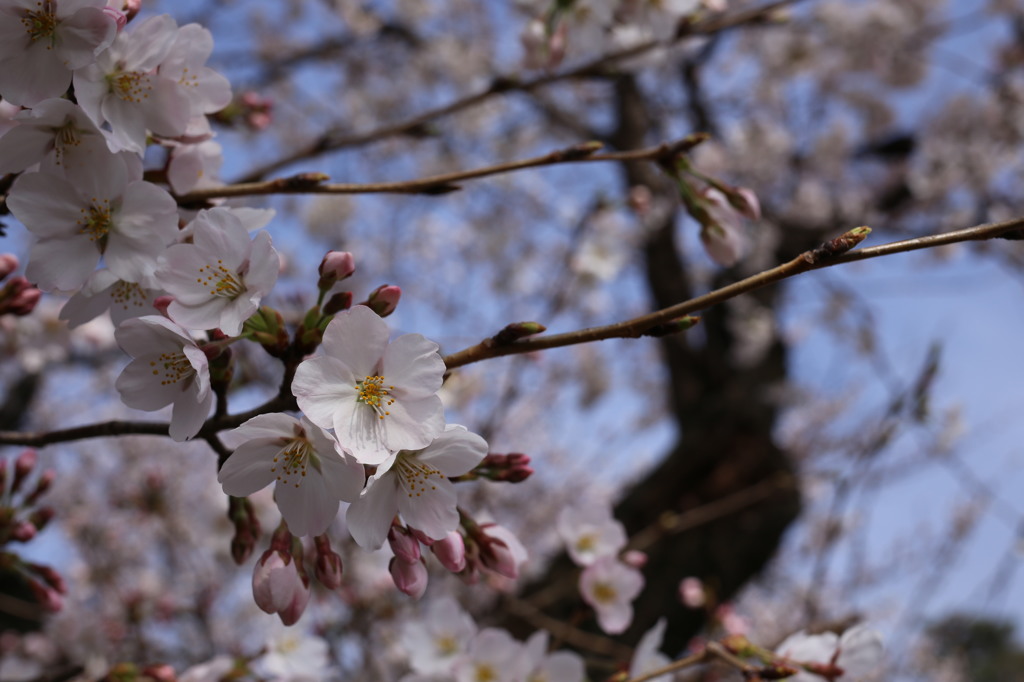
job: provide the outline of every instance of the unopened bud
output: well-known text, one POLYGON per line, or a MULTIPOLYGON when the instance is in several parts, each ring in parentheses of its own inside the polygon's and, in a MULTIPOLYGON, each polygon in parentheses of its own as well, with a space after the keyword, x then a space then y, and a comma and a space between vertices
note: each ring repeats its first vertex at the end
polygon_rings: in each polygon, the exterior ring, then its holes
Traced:
POLYGON ((422 560, 407 563, 397 556, 392 558, 389 564, 389 570, 396 588, 415 599, 419 599, 425 591, 428 581, 428 573, 422 560))
POLYGON ((43 507, 33 511, 29 517, 29 522, 34 526, 37 531, 42 531, 54 517, 55 513, 53 509, 49 507, 43 507))
POLYGON ((15 541, 20 542, 27 542, 33 539, 37 533, 37 528, 31 523, 27 521, 17 521, 14 525, 10 532, 10 538, 15 541))
POLYGON ((318 269, 319 274, 318 289, 322 291, 328 291, 338 282, 348 278, 355 272, 354 256, 349 252, 329 251, 324 257, 318 269))
POLYGON ((353 299, 352 293, 347 291, 333 294, 323 306, 322 311, 324 315, 334 315, 342 311, 347 310, 351 307, 353 299))
POLYGON ((47 565, 31 563, 27 565, 30 570, 37 575, 48 585, 61 594, 66 594, 67 590, 66 584, 62 576, 54 569, 47 565))
POLYGON ((375 312, 381 317, 386 317, 392 313, 397 308, 401 295, 401 291, 400 287, 391 285, 382 285, 373 291, 364 304, 375 312))
POLYGON ((671 321, 653 326, 641 333, 642 336, 661 337, 681 332, 690 329, 700 322, 701 317, 696 316, 685 316, 671 321))
POLYGON ((407 563, 411 563, 419 560, 421 556, 419 543, 407 529, 398 525, 392 525, 389 530, 388 535, 388 541, 391 548, 395 555, 407 563))
POLYGON ((145 667, 142 671, 143 679, 151 680, 154 682, 176 682, 177 680, 173 667, 167 664, 154 664, 145 667))
POLYGON ((139 12, 142 4, 142 0, 124 0, 123 9, 129 20, 133 19, 139 12))
POLYGON ((445 568, 454 573, 460 573, 466 566, 466 552, 464 539, 461 534, 456 531, 450 531, 443 540, 435 541, 430 547, 431 551, 445 568))
POLYGON ((760 220, 762 214, 759 201, 756 194, 753 190, 745 187, 733 187, 726 195, 730 205, 745 217, 751 220, 760 220))
POLYGON ((38 460, 37 451, 31 448, 27 448, 19 454, 15 461, 14 468, 14 475, 11 492, 12 494, 18 491, 26 478, 30 475, 38 460))
POLYGON ((19 264, 17 257, 9 253, 2 253, 0 256, 0 280, 4 279, 14 272, 18 268, 19 264))
MULTIPOLYGON (((55 470, 49 469, 42 473, 38 480, 34 489, 24 500, 24 506, 30 506, 36 503, 41 496, 47 492, 52 485, 56 475, 55 470)), ((0 489, 3 489, 3 476, 0 472, 0 489)))
POLYGON ((153 306, 160 314, 169 319, 168 308, 170 304, 174 301, 174 296, 165 295, 163 296, 159 296, 154 299, 152 303, 153 306))
POLYGON ((274 309, 267 306, 261 306, 243 325, 242 334, 258 343, 271 355, 275 357, 282 357, 287 351, 289 344, 289 335, 282 315, 274 309))
POLYGON ((56 590, 40 582, 33 578, 30 578, 25 581, 36 601, 44 610, 54 613, 58 612, 62 609, 63 603, 63 598, 56 590))
POLYGON ((646 564, 648 560, 648 555, 642 551, 636 550, 626 550, 620 557, 622 562, 628 566, 638 570, 642 569, 646 564))
POLYGON ((508 345, 520 339, 547 331, 546 328, 542 323, 528 321, 509 324, 491 339, 495 345, 508 345))
POLYGON ((342 585, 342 579, 343 567, 341 557, 331 549, 329 538, 325 535, 321 535, 314 538, 316 550, 315 569, 315 575, 318 581, 327 589, 336 590, 342 585))
POLYGON ((19 276, 10 279, 0 292, 0 314, 8 313, 20 316, 25 316, 31 313, 40 299, 42 292, 31 284, 25 277, 19 276))

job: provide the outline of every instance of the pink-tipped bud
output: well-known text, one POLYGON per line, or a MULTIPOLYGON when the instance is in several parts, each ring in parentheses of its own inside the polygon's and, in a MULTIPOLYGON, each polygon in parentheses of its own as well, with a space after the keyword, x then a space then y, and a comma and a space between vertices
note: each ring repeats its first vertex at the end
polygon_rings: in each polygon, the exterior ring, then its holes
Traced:
POLYGON ((323 258, 318 270, 320 277, 318 283, 318 290, 327 291, 338 282, 348 278, 354 273, 355 269, 354 257, 350 252, 330 251, 323 258))
POLYGON ((48 585, 61 594, 67 594, 67 586, 62 576, 54 569, 47 565, 31 563, 32 564, 26 564, 30 570, 38 576, 48 585))
POLYGON ((297 600, 301 601, 303 591, 307 602, 309 589, 304 583, 299 573, 296 562, 291 554, 277 549, 267 549, 255 565, 252 581, 253 596, 258 607, 266 613, 281 613, 293 607, 297 600))
POLYGON ((144 667, 141 672, 142 678, 140 679, 151 680, 154 682, 177 682, 177 678, 175 673, 173 667, 167 664, 154 664, 144 667))
POLYGON ((395 311, 399 302, 401 295, 401 291, 400 287, 391 285, 382 285, 372 292, 364 304, 369 307, 381 317, 386 317, 395 311))
POLYGON ((9 253, 2 253, 0 256, 0 280, 4 279, 14 272, 18 268, 19 264, 17 257, 9 253))
POLYGON ((11 490, 12 494, 18 491, 25 480, 31 473, 35 466, 38 460, 38 456, 37 451, 31 448, 27 448, 19 454, 15 461, 14 470, 14 476, 11 490))
POLYGON ((419 561, 421 554, 418 540, 404 527, 397 525, 392 525, 388 533, 388 542, 395 556, 408 563, 419 561))
POLYGON ((679 589, 680 598, 683 604, 692 609, 698 609, 704 607, 706 601, 706 597, 702 581, 698 578, 690 576, 683 579, 680 584, 679 589))
MULTIPOLYGON (((33 505, 39 498, 49 490, 56 476, 56 472, 52 469, 48 469, 41 474, 37 482, 34 490, 25 498, 24 503, 25 506, 33 505)), ((0 477, 0 489, 2 489, 2 477, 0 477)))
POLYGON ((26 582, 36 601, 43 609, 52 613, 58 612, 62 609, 63 603, 63 598, 56 590, 35 580, 30 578, 26 582))
POLYGON ((336 590, 342 585, 343 564, 340 556, 332 550, 327 534, 314 537, 314 542, 316 550, 315 567, 315 575, 318 581, 327 589, 336 590))
POLYGON ((734 187, 726 195, 730 205, 738 211, 743 216, 751 220, 760 220, 761 216, 761 210, 759 201, 756 194, 753 190, 745 187, 734 187))
POLYGON ((14 525, 10 533, 10 538, 15 541, 20 542, 27 542, 33 539, 37 533, 37 529, 32 523, 25 521, 17 521, 14 525))
POLYGON ((10 279, 0 292, 0 314, 7 313, 22 316, 30 314, 34 309, 41 297, 42 292, 33 286, 25 277, 18 276, 10 279))
POLYGON ((323 306, 322 311, 324 315, 333 315, 350 308, 353 300, 353 296, 351 292, 346 291, 333 294, 323 306))
POLYGON ((303 584, 303 589, 296 591, 293 600, 286 609, 278 613, 279 618, 284 626, 289 626, 294 625, 302 616, 310 598, 310 592, 308 584, 303 584))
POLYGON ((620 558, 623 563, 637 570, 642 569, 646 564, 648 560, 648 555, 642 551, 636 550, 628 550, 622 553, 620 558))
POLYGON ((430 547, 432 552, 446 569, 454 573, 460 573, 466 566, 466 551, 464 539, 461 534, 456 531, 450 531, 444 539, 434 542, 430 547))
POLYGON ((51 507, 42 507, 35 510, 29 515, 29 522, 34 526, 37 531, 42 531, 54 517, 55 513, 51 507))
POLYGON ((129 20, 133 19, 138 14, 141 9, 142 4, 142 0, 124 0, 123 10, 129 20))
POLYGON ((174 300, 174 296, 158 296, 153 301, 153 307, 162 315, 170 319, 169 315, 167 311, 169 306, 174 300))
POLYGON ((407 562, 396 556, 391 559, 389 566, 389 571, 397 589, 415 599, 419 599, 424 594, 428 581, 428 575, 425 565, 422 560, 407 562))

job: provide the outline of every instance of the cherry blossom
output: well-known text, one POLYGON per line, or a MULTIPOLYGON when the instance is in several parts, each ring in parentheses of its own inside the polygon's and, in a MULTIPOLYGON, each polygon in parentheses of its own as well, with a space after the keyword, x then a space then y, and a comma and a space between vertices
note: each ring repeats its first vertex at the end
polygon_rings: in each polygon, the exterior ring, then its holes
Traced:
POLYGON ((727 267, 734 265, 746 252, 748 245, 748 240, 744 232, 744 216, 731 205, 723 193, 715 189, 709 189, 704 193, 705 207, 711 220, 702 226, 700 237, 708 254, 717 264, 727 267))
POLYGON ((0 138, 0 174, 19 172, 35 164, 43 162, 41 170, 64 176, 74 183, 88 182, 88 176, 96 172, 96 161, 98 157, 110 155, 105 137, 80 107, 66 99, 54 98, 41 101, 31 109, 21 111, 15 118, 18 124, 0 138))
POLYGON ((257 415, 231 432, 230 438, 241 443, 220 469, 218 479, 226 494, 238 497, 247 496, 276 481, 275 500, 291 532, 296 535, 318 535, 325 532, 335 517, 341 501, 351 501, 357 498, 363 486, 365 474, 362 466, 346 453, 331 436, 305 418, 297 419, 283 413, 257 415))
POLYGON ((252 666, 257 673, 266 679, 272 679, 278 682, 307 682, 314 680, 334 679, 334 670, 330 661, 329 646, 324 639, 290 628, 280 628, 266 643, 265 653, 253 662, 252 666))
MULTIPOLYGON (((801 630, 787 638, 776 648, 776 653, 796 664, 816 664, 821 673, 829 673, 843 682, 852 682, 869 676, 882 662, 883 646, 879 633, 859 624, 839 636, 832 632, 811 635, 801 630)), ((794 682, 821 682, 822 676, 809 672, 801 671, 788 679, 794 682)))
MULTIPOLYGON (((642 636, 636 648, 632 659, 630 663, 629 672, 630 677, 637 677, 668 665, 672 660, 660 651, 668 621, 664 618, 660 618, 655 625, 642 636)), ((673 678, 670 673, 653 678, 650 682, 670 682, 673 678)))
POLYGON ((494 628, 487 628, 479 632, 469 645, 466 652, 454 663, 454 677, 456 682, 478 682, 483 679, 492 682, 519 682, 522 674, 523 662, 522 657, 523 645, 515 640, 508 632, 494 628))
POLYGON ((80 105, 97 125, 110 124, 110 147, 116 151, 125 150, 141 154, 145 150, 147 130, 161 136, 174 137, 185 131, 192 114, 192 104, 189 95, 174 75, 164 75, 157 70, 163 61, 170 59, 177 42, 178 26, 170 15, 159 15, 148 19, 138 26, 120 33, 107 50, 98 55, 96 62, 79 69, 74 73, 74 89, 80 105))
POLYGON ((252 241, 241 221, 234 213, 223 210, 200 211, 194 222, 193 243, 173 245, 160 256, 157 279, 174 300, 167 309, 170 317, 184 326, 194 329, 220 328, 228 335, 234 336, 240 333, 244 322, 258 309, 260 300, 271 290, 277 279, 279 267, 277 252, 273 249, 269 234, 260 231, 252 241))
POLYGON ((44 290, 78 288, 88 279, 102 256, 107 266, 118 278, 131 282, 140 282, 153 273, 159 255, 176 234, 178 217, 175 202, 168 193, 157 186, 141 180, 141 169, 116 157, 110 156, 96 162, 91 174, 73 184, 66 179, 50 173, 30 173, 20 176, 12 188, 8 201, 11 211, 39 240, 32 246, 26 276, 44 290))
POLYGON ((524 678, 525 682, 583 682, 585 678, 585 668, 582 658, 578 655, 569 651, 559 651, 548 653, 549 635, 546 631, 537 631, 526 641, 523 652, 523 665, 525 674, 524 678))
POLYGON ((108 269, 104 268, 94 272, 78 292, 69 299, 60 312, 60 319, 68 321, 69 327, 75 328, 101 315, 109 309, 112 323, 117 327, 125 320, 137 317, 160 314, 153 302, 161 293, 151 278, 146 278, 144 283, 129 282, 119 278, 108 269))
POLYGON ((585 566, 604 556, 615 555, 626 545, 627 538, 624 526, 612 517, 610 509, 606 507, 597 508, 567 507, 558 515, 557 528, 559 535, 566 544, 568 553, 576 565, 585 566))
POLYGON ((579 587, 583 599, 595 609, 600 627, 608 634, 620 634, 626 630, 633 618, 632 601, 638 596, 644 585, 644 579, 639 571, 621 562, 612 555, 600 559, 585 568, 580 577, 579 587))
POLYGON ((32 106, 45 99, 59 96, 65 93, 72 81, 72 70, 87 66, 114 40, 117 28, 116 19, 103 11, 105 0, 67 0, 44 2, 33 0, 0 0, 0 96, 6 101, 25 106, 32 106))
POLYGON ((116 330, 115 337, 119 346, 134 358, 124 369, 115 384, 125 405, 150 412, 173 403, 169 434, 176 441, 186 440, 198 433, 209 412, 213 399, 210 383, 207 357, 184 329, 161 316, 147 316, 128 320, 116 330))
POLYGON ((310 593, 309 579, 301 570, 295 557, 288 551, 284 551, 272 547, 265 552, 255 565, 252 580, 252 587, 255 604, 267 614, 278 614, 284 625, 291 625, 297 622, 309 601, 310 593))
POLYGON ((388 344, 388 327, 375 312, 364 306, 356 306, 337 315, 326 328, 323 337, 323 355, 306 360, 299 365, 292 386, 299 407, 312 422, 324 428, 334 428, 337 437, 363 464, 380 465, 400 450, 419 450, 427 447, 444 429, 443 406, 436 392, 440 389, 445 368, 436 344, 417 334, 406 334, 388 344))
POLYGON ((347 518, 350 533, 359 545, 367 549, 376 549, 382 546, 397 512, 407 524, 435 540, 442 540, 459 525, 455 487, 448 478, 466 473, 479 463, 487 453, 487 444, 481 437, 457 425, 449 425, 428 447, 418 450, 401 450, 379 465, 376 473, 370 477, 362 494, 349 508, 347 518))
POLYGON ((423 674, 443 673, 451 669, 453 663, 466 649, 478 630, 471 616, 462 609, 455 600, 449 597, 443 597, 431 603, 420 620, 407 623, 401 631, 400 642, 410 654, 410 665, 414 671, 423 674))

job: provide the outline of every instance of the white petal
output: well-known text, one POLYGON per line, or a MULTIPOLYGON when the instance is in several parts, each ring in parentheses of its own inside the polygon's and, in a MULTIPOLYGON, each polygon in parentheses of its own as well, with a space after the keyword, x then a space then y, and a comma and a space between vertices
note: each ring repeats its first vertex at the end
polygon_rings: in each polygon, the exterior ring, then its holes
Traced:
POLYGON ((225 462, 218 474, 218 480, 221 484, 225 494, 240 497, 246 496, 264 488, 276 479, 276 475, 271 471, 274 456, 282 451, 283 446, 279 437, 253 439, 238 447, 225 462))
POLYGON ((449 424, 437 438, 418 455, 420 460, 439 470, 448 477, 458 476, 467 472, 476 466, 486 456, 488 449, 486 441, 478 435, 467 430, 464 426, 449 424))
POLYGON ((442 402, 438 396, 431 395, 422 399, 414 400, 398 401, 389 406, 389 415, 382 420, 385 426, 385 447, 393 451, 406 450, 416 450, 424 448, 432 442, 434 438, 441 434, 445 426, 442 402))
POLYGON ((378 365, 387 344, 389 333, 386 323, 368 307, 356 305, 349 310, 338 313, 325 330, 322 345, 324 352, 346 364, 360 381, 366 376, 376 374, 378 370, 378 365))
POLYGON ((394 340, 384 352, 381 364, 385 383, 396 386, 394 395, 400 399, 420 399, 437 393, 441 387, 446 366, 438 353, 438 345, 419 334, 406 334, 394 340))
POLYGON ((421 485, 417 480, 415 490, 403 485, 399 490, 397 500, 399 511, 408 525, 421 531, 432 539, 441 540, 451 531, 455 530, 459 524, 459 515, 457 509, 457 498, 453 483, 432 477, 421 485))
POLYGON ((181 396, 175 403, 169 430, 170 437, 178 443, 189 439, 196 435, 203 425, 210 411, 214 397, 212 392, 208 393, 204 400, 199 400, 193 391, 181 396))
POLYGON ((334 413, 343 404, 354 405, 356 400, 355 381, 349 368, 334 358, 321 356, 304 360, 297 368, 291 388, 300 409, 311 422, 323 428, 332 428, 334 424, 334 413))
POLYGON ((398 507, 398 491, 391 473, 384 478, 375 482, 366 489, 359 499, 350 505, 346 518, 349 531, 355 541, 364 549, 375 550, 382 546, 398 507))
POLYGON ((291 532, 296 536, 317 535, 324 533, 336 516, 339 508, 339 500, 328 487, 323 478, 312 471, 297 485, 278 483, 275 490, 275 497, 279 508, 291 532))

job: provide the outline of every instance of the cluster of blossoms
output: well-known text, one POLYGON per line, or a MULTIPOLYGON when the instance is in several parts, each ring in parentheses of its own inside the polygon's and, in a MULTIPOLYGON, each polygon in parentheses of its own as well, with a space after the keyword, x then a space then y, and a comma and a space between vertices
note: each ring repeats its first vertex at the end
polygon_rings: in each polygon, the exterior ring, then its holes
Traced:
POLYGON ((558 65, 568 53, 596 54, 612 49, 622 49, 650 41, 665 41, 674 37, 682 21, 703 11, 723 12, 727 5, 726 0, 526 0, 527 9, 534 17, 524 28, 521 34, 521 41, 526 52, 525 63, 528 68, 551 68, 558 65))

